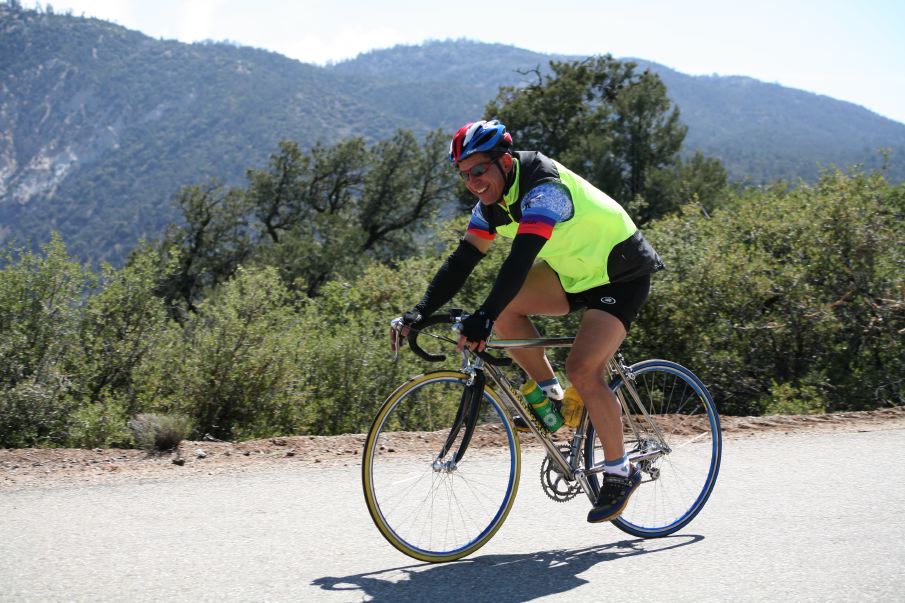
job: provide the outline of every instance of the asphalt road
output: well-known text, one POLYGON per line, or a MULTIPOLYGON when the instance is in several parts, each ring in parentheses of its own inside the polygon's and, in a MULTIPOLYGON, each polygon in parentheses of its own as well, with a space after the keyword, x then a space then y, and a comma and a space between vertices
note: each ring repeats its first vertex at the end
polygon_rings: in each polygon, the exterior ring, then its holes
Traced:
POLYGON ((428 565, 407 558, 387 544, 372 525, 360 492, 359 466, 196 477, 77 488, 68 487, 0 493, 0 601, 491 601, 502 603, 535 600, 592 601, 614 600, 723 601, 732 600, 905 601, 905 464, 900 457, 905 444, 905 429, 842 433, 804 433, 725 441, 722 471, 709 504, 687 529, 666 539, 643 541, 626 535, 610 525, 585 524, 586 501, 557 504, 544 497, 536 477, 540 460, 534 453, 526 457, 519 496, 506 524, 489 544, 469 558, 450 564, 428 565))

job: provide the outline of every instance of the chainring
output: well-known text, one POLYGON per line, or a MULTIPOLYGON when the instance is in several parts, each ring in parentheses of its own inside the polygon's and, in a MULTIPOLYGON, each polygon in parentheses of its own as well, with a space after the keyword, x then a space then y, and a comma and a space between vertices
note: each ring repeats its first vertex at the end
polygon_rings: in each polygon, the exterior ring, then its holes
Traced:
MULTIPOLYGON (((541 486, 547 496, 551 499, 557 502, 566 502, 574 498, 581 490, 578 481, 568 482, 561 473, 557 464, 553 462, 547 455, 541 465, 540 474, 541 486)), ((558 445, 558 449, 567 457, 571 448, 568 444, 558 445)))

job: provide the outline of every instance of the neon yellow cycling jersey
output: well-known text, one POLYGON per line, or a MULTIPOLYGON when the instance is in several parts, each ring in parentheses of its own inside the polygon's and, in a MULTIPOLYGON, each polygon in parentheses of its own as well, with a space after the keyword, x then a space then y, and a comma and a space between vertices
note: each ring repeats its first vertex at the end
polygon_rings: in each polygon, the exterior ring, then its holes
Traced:
POLYGON ((514 151, 514 175, 501 202, 491 206, 478 203, 468 229, 482 238, 493 238, 496 233, 511 239, 519 233, 534 233, 548 239, 538 254, 558 274, 564 290, 571 293, 581 292, 604 284, 631 280, 663 268, 662 261, 650 245, 646 242, 625 210, 614 200, 582 178, 558 163, 537 152, 514 151), (554 188, 546 187, 554 196, 564 187, 571 201, 572 213, 567 217, 545 210, 536 195, 528 194, 547 184, 559 185, 554 188))

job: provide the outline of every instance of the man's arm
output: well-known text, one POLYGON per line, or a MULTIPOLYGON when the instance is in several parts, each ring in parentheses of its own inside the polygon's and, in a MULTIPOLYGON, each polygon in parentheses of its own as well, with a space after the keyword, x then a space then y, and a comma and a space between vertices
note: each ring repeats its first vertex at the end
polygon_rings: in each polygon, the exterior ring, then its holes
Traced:
POLYGON ((428 317, 445 304, 459 291, 477 264, 489 249, 493 241, 483 239, 467 231, 456 249, 447 259, 437 272, 428 287, 422 299, 414 308, 423 318, 428 317))
POLYGON ((485 312, 488 318, 495 320, 521 289, 536 258, 547 239, 540 235, 527 233, 521 233, 514 238, 509 255, 501 266, 499 273, 491 290, 480 309, 485 312))

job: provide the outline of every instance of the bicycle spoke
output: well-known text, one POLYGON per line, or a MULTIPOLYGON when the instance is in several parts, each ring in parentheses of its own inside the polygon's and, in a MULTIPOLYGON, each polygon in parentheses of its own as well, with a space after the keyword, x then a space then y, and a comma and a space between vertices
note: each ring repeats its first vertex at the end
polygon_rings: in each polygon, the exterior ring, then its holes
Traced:
POLYGON ((419 450, 420 429, 427 427, 445 439, 457 413, 457 405, 461 402, 466 377, 459 373, 441 372, 414 380, 410 387, 400 388, 384 405, 367 439, 363 472, 367 503, 373 519, 384 535, 396 548, 413 557, 429 561, 445 561, 463 556, 479 547, 491 537, 508 513, 517 488, 519 468, 518 443, 496 400, 485 390, 485 409, 481 412, 475 434, 499 433, 500 426, 506 439, 501 449, 485 449, 473 438, 465 454, 457 465, 444 463, 454 458, 460 449, 465 428, 456 435, 445 458, 435 466, 435 459, 419 450), (391 455, 379 450, 391 441, 398 442, 391 455))
MULTIPOLYGON (((687 369, 666 361, 649 361, 632 366, 633 381, 618 384, 619 389, 633 388, 638 399, 628 391, 619 392, 627 404, 627 414, 624 418, 627 452, 634 457, 660 451, 656 457, 638 461, 642 469, 642 483, 621 515, 613 523, 628 533, 643 537, 664 536, 684 526, 698 513, 710 494, 719 468, 721 445, 718 417, 708 392, 687 369), (639 402, 646 408, 647 413, 637 406, 639 402)), ((590 425, 586 442, 586 466, 590 467, 603 459, 602 449, 596 443, 596 434, 590 425)), ((599 484, 598 475, 592 475, 591 484, 595 494, 599 484)))

